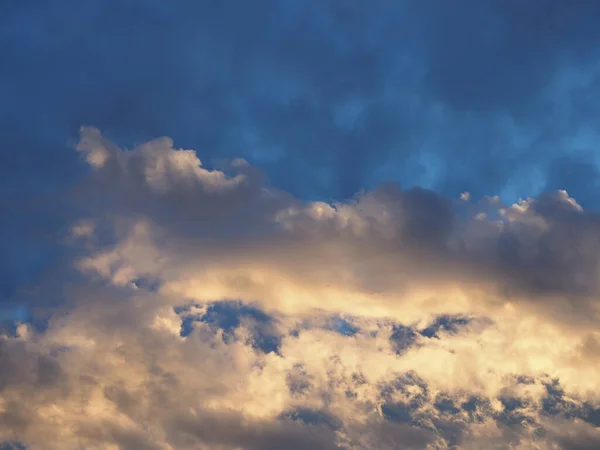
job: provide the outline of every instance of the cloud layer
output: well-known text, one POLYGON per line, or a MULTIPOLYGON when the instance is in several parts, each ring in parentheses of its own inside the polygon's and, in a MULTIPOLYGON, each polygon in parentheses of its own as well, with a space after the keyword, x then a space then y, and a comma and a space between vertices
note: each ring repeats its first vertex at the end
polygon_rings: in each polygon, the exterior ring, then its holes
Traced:
POLYGON ((177 149, 167 137, 122 150, 94 128, 83 128, 77 149, 91 171, 68 201, 79 214, 63 236, 65 262, 32 291, 31 320, 5 332, 0 341, 0 441, 22 443, 29 449, 352 449, 479 449, 591 449, 600 446, 600 344, 598 298, 599 219, 563 191, 552 191, 510 205, 497 198, 465 194, 451 199, 422 188, 405 189, 387 183, 340 202, 307 202, 272 186, 263 172, 240 158, 226 161, 216 168, 204 166, 194 150, 177 149), (48 296, 64 299, 60 308, 49 308, 48 296))

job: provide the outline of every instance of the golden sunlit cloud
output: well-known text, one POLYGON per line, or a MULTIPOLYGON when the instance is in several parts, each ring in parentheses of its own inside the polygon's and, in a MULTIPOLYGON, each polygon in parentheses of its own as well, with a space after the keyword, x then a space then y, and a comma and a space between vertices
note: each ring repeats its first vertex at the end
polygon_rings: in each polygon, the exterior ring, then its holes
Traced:
POLYGON ((72 265, 80 275, 68 291, 69 307, 50 315, 44 329, 24 324, 0 340, 0 440, 21 442, 33 449, 359 449, 600 448, 600 356, 598 263, 600 256, 600 221, 562 190, 505 206, 497 197, 475 201, 468 192, 453 201, 426 190, 384 185, 341 203, 304 202, 270 186, 261 172, 240 159, 219 170, 206 169, 194 151, 176 149, 167 137, 122 151, 94 129, 84 127, 78 148, 92 171, 79 192, 84 214, 73 224, 65 244, 72 248, 72 265))

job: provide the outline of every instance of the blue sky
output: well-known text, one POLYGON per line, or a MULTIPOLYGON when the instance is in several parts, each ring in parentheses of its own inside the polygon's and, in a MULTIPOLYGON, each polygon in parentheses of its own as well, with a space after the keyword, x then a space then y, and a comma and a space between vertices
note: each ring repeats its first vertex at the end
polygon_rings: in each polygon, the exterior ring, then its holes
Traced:
MULTIPOLYGON (((594 298, 600 181, 600 132, 600 3, 590 0, 369 0, 140 1, 4 0, 0 6, 0 319, 14 334, 19 321, 48 320, 61 308, 82 308, 91 282, 119 292, 106 295, 126 298, 122 280, 153 296, 165 286, 191 298, 176 311, 188 311, 191 304, 207 309, 182 319, 189 334, 195 317, 212 331, 220 326, 230 338, 239 329, 265 340, 262 346, 297 349, 283 338, 327 329, 354 340, 354 331, 367 339, 374 315, 386 331, 404 329, 411 340, 397 348, 437 339, 425 331, 448 323, 448 336, 494 309, 423 306, 410 324, 385 302, 367 313, 354 293, 408 294, 398 286, 392 266, 419 278, 418 292, 449 279, 459 286, 492 278, 505 304, 519 304, 527 311, 551 310, 565 319, 558 328, 596 317, 594 298), (229 266, 239 290, 210 285, 212 294, 198 294, 192 274, 209 266, 217 272, 229 266), (270 275, 291 300, 282 303, 246 283, 266 283, 270 275), (325 303, 323 316, 298 319, 302 295, 314 296, 307 304, 325 303), (236 271, 256 260, 276 271, 239 275, 236 271), (346 307, 328 297, 341 291, 358 302, 346 307), (185 247, 214 255, 214 261, 195 258, 185 247), (418 277, 399 253, 414 255, 418 277), (381 236, 395 236, 396 227, 403 229, 396 241, 382 245, 381 236), (331 286, 314 273, 322 262, 331 286), (194 150, 206 172, 180 148, 194 150), (493 229, 497 216, 509 228, 493 229), (578 298, 565 307, 557 297, 578 298), (227 185, 220 177, 240 176, 227 185), (247 166, 230 162, 236 158, 247 160, 247 166), (470 193, 470 201, 459 200, 462 192, 470 193), (333 237, 352 229, 352 237, 333 237), (257 192, 273 192, 268 201, 257 192), (511 204, 532 197, 518 207, 511 204)), ((561 373, 590 411, 597 408, 568 370, 561 373)), ((264 444, 245 431, 238 435, 251 449, 264 444)), ((563 443, 555 417, 546 432, 563 443)), ((416 449, 435 438, 416 434, 416 449)), ((35 448, 36 435, 7 436, 6 440, 30 439, 35 448)), ((266 416, 256 419, 279 439, 266 416)), ((323 443, 333 438, 323 430, 323 443)))
POLYGON ((382 181, 397 181, 403 186, 421 185, 453 197, 467 190, 474 196, 500 195, 511 201, 550 189, 565 189, 586 207, 598 204, 597 130, 597 64, 599 32, 595 24, 600 8, 592 1, 396 1, 310 1, 198 2, 134 1, 68 2, 8 1, 1 6, 0 47, 4 64, 0 76, 2 154, 1 159, 2 207, 12 218, 2 224, 2 252, 14 253, 16 244, 21 261, 2 268, 3 279, 25 276, 14 272, 21 265, 34 268, 42 264, 38 241, 65 223, 44 198, 71 187, 84 170, 72 149, 80 126, 91 125, 127 148, 154 137, 170 136, 180 148, 198 149, 205 164, 232 157, 242 157, 266 171, 273 184, 306 199, 345 199, 382 181), (26 204, 41 203, 33 212, 26 204))
POLYGON ((384 180, 427 186, 454 196, 467 189, 477 196, 505 192, 515 197, 536 194, 546 186, 559 186, 594 201, 587 184, 594 182, 596 66, 599 34, 595 20, 599 7, 590 1, 498 2, 489 1, 431 2, 307 2, 262 0, 254 2, 131 2, 6 2, 2 7, 2 80, 4 146, 15 150, 3 152, 3 181, 15 191, 38 191, 38 182, 48 189, 69 183, 81 170, 68 146, 82 124, 95 126, 126 147, 159 136, 171 136, 179 147, 201 149, 205 160, 241 156, 263 167, 276 185, 309 198, 344 198, 384 180), (556 173, 559 164, 587 171, 584 177, 556 173))

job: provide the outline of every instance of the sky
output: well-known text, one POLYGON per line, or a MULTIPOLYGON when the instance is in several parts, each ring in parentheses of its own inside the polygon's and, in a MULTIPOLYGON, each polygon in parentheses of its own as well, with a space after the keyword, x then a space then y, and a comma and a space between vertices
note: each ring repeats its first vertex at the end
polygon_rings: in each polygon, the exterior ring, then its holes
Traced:
POLYGON ((66 450, 477 449, 600 449, 600 131, 600 3, 592 0, 179 0, 55 0, 3 0, 0 5, 0 450, 66 450))

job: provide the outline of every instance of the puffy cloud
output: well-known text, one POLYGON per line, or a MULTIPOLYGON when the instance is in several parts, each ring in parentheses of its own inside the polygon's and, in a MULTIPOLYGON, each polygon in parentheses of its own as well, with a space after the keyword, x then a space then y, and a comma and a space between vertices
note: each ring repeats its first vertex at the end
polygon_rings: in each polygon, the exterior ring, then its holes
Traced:
POLYGON ((72 224, 64 241, 79 277, 58 269, 65 305, 45 312, 45 324, 22 324, 0 338, 0 440, 22 442, 30 449, 254 449, 285 448, 358 449, 429 448, 592 448, 597 442, 600 382, 597 283, 599 221, 562 190, 507 205, 497 198, 451 200, 427 190, 386 184, 341 203, 305 202, 270 186, 260 171, 238 159, 218 169, 204 167, 194 151, 174 149, 172 140, 163 138, 123 151, 92 128, 84 128, 78 148, 92 169, 74 198, 82 215, 72 224))
MULTIPOLYGON (((545 390, 554 386, 549 378, 510 377, 514 373, 534 373, 525 367, 515 369, 510 366, 513 348, 486 363, 485 356, 497 349, 484 345, 477 351, 477 338, 450 336, 420 339, 415 349, 398 356, 390 339, 393 328, 388 324, 366 319, 353 320, 362 330, 351 336, 327 329, 318 321, 311 326, 292 326, 292 318, 277 320, 282 339, 279 351, 266 353, 250 344, 248 326, 241 321, 228 339, 220 328, 202 320, 208 309, 196 309, 197 320, 191 333, 181 337, 179 328, 186 314, 177 315, 159 295, 90 286, 79 292, 89 297, 71 312, 55 316, 43 332, 21 327, 16 336, 2 338, 1 412, 0 439, 23 441, 30 448, 158 448, 304 448, 308 447, 353 449, 396 448, 401 443, 404 448, 445 448, 453 442, 465 448, 496 448, 503 448, 511 442, 527 449, 528 442, 565 443, 594 438, 594 426, 569 417, 547 421, 544 410, 545 390), (439 346, 430 341, 445 342, 458 353, 456 363, 428 350, 439 346), (560 431, 580 427, 587 435, 560 431), (423 358, 415 361, 411 352, 422 352, 423 358), (546 435, 535 436, 534 430, 545 430, 546 435), (500 358, 510 364, 503 368, 500 358)), ((582 414, 585 405, 579 396, 570 411, 582 414)))
POLYGON ((113 152, 105 166, 96 168, 87 201, 92 203, 93 220, 104 220, 111 213, 117 239, 111 246, 103 246, 80 261, 81 268, 123 285, 148 274, 163 280, 162 292, 206 300, 230 298, 264 302, 271 308, 294 312, 320 307, 334 311, 384 316, 392 313, 408 322, 425 319, 421 313, 434 314, 487 313, 508 303, 518 308, 561 315, 554 320, 578 322, 590 328, 599 315, 596 304, 600 221, 594 213, 586 212, 563 190, 504 206, 498 198, 485 198, 475 203, 457 204, 433 192, 416 188, 404 190, 390 183, 342 203, 303 202, 269 186, 256 169, 236 160, 224 172, 202 168, 195 154, 173 148, 170 140, 160 139, 125 152, 115 148, 92 129, 84 129, 80 150, 113 152), (163 161, 180 161, 173 166, 163 161))

